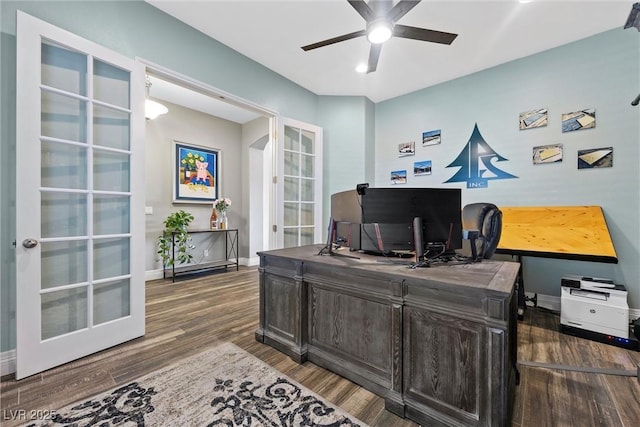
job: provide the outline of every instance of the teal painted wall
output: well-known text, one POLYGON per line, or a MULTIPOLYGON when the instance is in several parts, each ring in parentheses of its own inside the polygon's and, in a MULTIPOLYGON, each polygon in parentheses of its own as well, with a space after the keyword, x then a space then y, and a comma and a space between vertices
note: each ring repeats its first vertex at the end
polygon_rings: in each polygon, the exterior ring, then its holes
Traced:
POLYGON ((323 180, 324 194, 324 217, 328 219, 330 215, 330 195, 337 192, 355 188, 357 183, 365 182, 367 177, 367 163, 371 169, 372 163, 368 161, 366 152, 367 148, 366 141, 373 141, 372 132, 373 122, 371 101, 364 97, 318 96, 318 124, 323 127, 324 147, 324 176, 323 180))
POLYGON ((375 165, 377 186, 390 186, 390 170, 406 169, 408 174, 407 186, 463 188, 463 204, 486 201, 505 206, 532 206, 597 205, 602 206, 619 260, 618 265, 526 257, 524 261, 525 291, 560 296, 560 278, 566 274, 581 274, 612 278, 628 287, 630 308, 640 309, 640 174, 639 170, 640 108, 629 105, 640 91, 640 38, 637 31, 618 29, 604 33, 480 72, 377 104, 375 120, 376 130, 375 165), (504 171, 516 175, 517 179, 492 180, 485 189, 466 189, 466 183, 445 183, 459 168, 447 166, 455 159, 469 139, 475 123, 490 147, 508 160, 494 164, 504 171), (577 170, 577 150, 613 146, 613 168, 577 170), (596 128, 564 133, 561 129, 561 114, 588 108, 596 109, 596 128), (532 159, 533 146, 563 143, 565 157, 561 163, 533 165, 532 159), (548 126, 519 131, 519 112, 548 107, 548 126), (438 145, 422 147, 421 132, 441 128, 442 142, 438 145), (432 160, 433 175, 413 176, 413 161, 432 160), (397 144, 416 140, 416 156, 398 158, 397 144))

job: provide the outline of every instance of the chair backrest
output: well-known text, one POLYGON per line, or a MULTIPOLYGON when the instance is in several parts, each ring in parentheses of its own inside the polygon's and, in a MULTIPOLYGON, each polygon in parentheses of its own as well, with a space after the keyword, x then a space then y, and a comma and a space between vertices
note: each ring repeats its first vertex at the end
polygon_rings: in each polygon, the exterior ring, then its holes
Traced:
POLYGON ((489 203, 473 203, 464 206, 462 212, 462 228, 465 230, 479 230, 479 236, 480 250, 477 255, 481 258, 490 258, 494 254, 500 239, 502 226, 502 213, 496 205, 489 203))

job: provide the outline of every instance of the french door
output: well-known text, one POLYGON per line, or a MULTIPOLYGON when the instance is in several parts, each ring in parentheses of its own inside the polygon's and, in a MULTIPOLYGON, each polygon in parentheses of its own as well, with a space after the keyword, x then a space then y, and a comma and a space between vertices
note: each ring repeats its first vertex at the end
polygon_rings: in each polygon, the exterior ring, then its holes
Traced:
POLYGON ((16 251, 17 339, 16 379, 22 378, 140 336, 144 334, 144 95, 144 67, 135 61, 18 11, 17 31, 16 251))
POLYGON ((301 246, 322 242, 323 227, 322 222, 322 167, 323 139, 322 128, 312 125, 285 118, 280 118, 279 123, 277 159, 276 200, 276 222, 277 226, 275 230, 277 248, 301 246))

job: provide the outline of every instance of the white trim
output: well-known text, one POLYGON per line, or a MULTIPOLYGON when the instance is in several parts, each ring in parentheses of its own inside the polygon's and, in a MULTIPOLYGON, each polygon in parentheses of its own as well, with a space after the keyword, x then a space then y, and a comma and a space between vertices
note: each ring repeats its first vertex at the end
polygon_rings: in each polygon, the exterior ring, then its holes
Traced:
POLYGON ((239 261, 241 265, 248 266, 259 266, 260 262, 260 261, 259 257, 252 257, 250 258, 240 258, 239 261))
POLYGON ((237 96, 229 93, 187 76, 140 57, 135 56, 135 60, 143 64, 148 72, 161 79, 195 91, 200 93, 220 100, 241 108, 247 109, 264 116, 278 116, 277 111, 272 110, 237 96))
POLYGON ((0 376, 3 376, 15 373, 16 371, 16 349, 0 353, 0 376))
POLYGON ((164 278, 163 277, 163 270, 161 269, 157 269, 153 270, 146 270, 145 273, 145 281, 150 281, 160 279, 164 278))

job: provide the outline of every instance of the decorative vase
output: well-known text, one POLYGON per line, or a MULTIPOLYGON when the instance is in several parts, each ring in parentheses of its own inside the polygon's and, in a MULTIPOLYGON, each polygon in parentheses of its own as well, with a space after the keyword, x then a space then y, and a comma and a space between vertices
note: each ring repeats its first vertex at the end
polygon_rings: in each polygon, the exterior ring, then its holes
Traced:
POLYGON ((227 229, 228 227, 228 223, 227 214, 225 210, 221 211, 220 212, 218 223, 218 228, 221 229, 227 229))
POLYGON ((212 211, 210 218, 210 229, 214 230, 218 229, 218 217, 215 207, 212 211))

